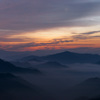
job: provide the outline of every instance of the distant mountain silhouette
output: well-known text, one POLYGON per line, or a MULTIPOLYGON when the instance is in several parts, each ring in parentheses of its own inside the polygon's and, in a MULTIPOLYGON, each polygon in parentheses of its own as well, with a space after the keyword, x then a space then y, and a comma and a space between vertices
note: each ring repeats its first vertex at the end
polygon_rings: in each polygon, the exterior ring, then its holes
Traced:
POLYGON ((30 55, 32 56, 27 56, 20 59, 18 60, 20 61, 24 61, 22 62, 29 61, 38 61, 36 62, 40 61, 39 57, 38 56, 30 55))
POLYGON ((62 63, 89 63, 98 62, 96 61, 100 60, 100 55, 94 54, 87 54, 75 53, 67 51, 65 52, 59 53, 52 55, 42 57, 42 59, 48 60, 51 61, 56 61, 62 63))
MULTIPOLYGON (((96 96, 100 94, 100 78, 96 77, 94 78, 90 78, 75 86, 68 90, 68 95, 73 95, 74 100, 76 98, 82 97, 86 97, 91 98, 96 96)), ((76 100, 78 100, 77 98, 76 100)))
POLYGON ((0 73, 0 100, 43 100, 42 97, 42 96, 40 93, 41 91, 42 90, 37 87, 33 85, 32 85, 26 81, 20 78, 9 73, 0 73))
POLYGON ((15 51, 9 51, 1 50, 0 48, 0 58, 5 60, 8 61, 16 61, 14 60, 19 59, 33 54, 33 50, 32 52, 28 51, 19 52, 15 51))
POLYGON ((40 71, 36 69, 32 69, 26 68, 17 67, 9 62, 5 61, 0 59, 0 71, 1 73, 6 72, 10 73, 8 72, 20 73, 40 73, 40 71))
POLYGON ((60 64, 61 63, 50 61, 52 62, 48 62, 38 65, 38 67, 43 68, 68 68, 68 66, 60 64))

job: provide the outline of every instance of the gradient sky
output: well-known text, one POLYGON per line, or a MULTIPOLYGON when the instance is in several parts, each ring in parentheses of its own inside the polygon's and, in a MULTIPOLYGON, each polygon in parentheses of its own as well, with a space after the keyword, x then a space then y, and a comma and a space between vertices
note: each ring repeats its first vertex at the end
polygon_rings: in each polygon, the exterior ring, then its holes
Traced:
POLYGON ((28 51, 46 49, 65 49, 70 48, 87 47, 100 48, 100 0, 0 0, 0 49, 15 51, 28 51))

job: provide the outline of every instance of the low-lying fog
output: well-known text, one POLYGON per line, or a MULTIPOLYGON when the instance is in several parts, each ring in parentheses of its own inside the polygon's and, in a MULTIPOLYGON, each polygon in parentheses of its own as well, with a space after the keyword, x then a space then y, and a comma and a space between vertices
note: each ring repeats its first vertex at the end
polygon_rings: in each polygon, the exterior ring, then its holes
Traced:
POLYGON ((41 75, 33 74, 19 74, 19 76, 20 76, 31 83, 36 85, 45 91, 47 91, 50 96, 54 96, 57 97, 55 96, 59 97, 56 99, 61 100, 61 99, 63 100, 65 99, 66 100, 67 89, 75 85, 80 83, 89 78, 96 77, 100 77, 100 65, 90 64, 71 64, 67 65, 69 67, 67 68, 45 68, 39 67, 39 69, 37 66, 37 70, 38 69, 41 71, 41 75))

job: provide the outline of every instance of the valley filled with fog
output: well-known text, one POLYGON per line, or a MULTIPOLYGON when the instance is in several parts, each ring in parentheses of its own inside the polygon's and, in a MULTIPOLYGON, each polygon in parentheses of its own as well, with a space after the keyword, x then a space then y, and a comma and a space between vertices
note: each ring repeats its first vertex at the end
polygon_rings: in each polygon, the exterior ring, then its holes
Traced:
MULTIPOLYGON (((22 57, 22 56, 16 59, 12 60, 8 61, 10 62, 1 59, 0 62, 0 81, 4 84, 0 84, 3 87, 5 87, 5 90, 3 88, 4 94, 4 96, 6 91, 7 93, 6 95, 12 100, 14 100, 16 97, 16 100, 23 100, 21 99, 28 100, 92 100, 92 98, 99 98, 100 96, 100 55, 94 54, 85 54, 77 53, 66 51, 67 52, 62 52, 46 56, 38 56, 30 55, 22 57), (5 81, 10 84, 8 86, 5 82, 5 81), (18 91, 22 91, 23 92, 18 92, 18 91), (11 92, 14 91, 16 92, 11 92), (10 92, 10 97, 9 95, 10 92), (13 97, 11 96, 14 95, 13 97)), ((6 100, 5 98, 1 96, 1 100, 6 100)))
POLYGON ((67 92, 69 92, 66 90, 88 79, 89 78, 100 77, 100 65, 86 64, 71 64, 66 66, 68 66, 68 68, 38 68, 41 72, 42 74, 41 75, 27 74, 21 74, 17 76, 19 76, 31 83, 36 85, 42 89, 46 91, 47 91, 48 95, 52 97, 52 96, 56 98, 57 96, 57 100, 62 100, 60 99, 66 100, 67 96, 67 92))
MULTIPOLYGON (((84 93, 80 95, 77 92, 80 92, 76 90, 76 91, 74 90, 75 93, 77 93, 77 95, 75 97, 71 95, 71 92, 69 95, 69 91, 73 91, 73 86, 74 88, 78 85, 89 79, 94 78, 98 78, 99 80, 100 74, 100 65, 96 63, 64 63, 60 63, 56 61, 42 60, 39 58, 35 58, 31 56, 32 57, 26 57, 22 59, 21 60, 23 61, 19 61, 20 63, 18 64, 18 61, 17 63, 13 62, 15 65, 18 65, 21 67, 21 65, 26 66, 25 68, 32 68, 37 69, 42 73, 38 74, 33 74, 35 73, 27 74, 16 74, 19 76, 28 81, 29 83, 34 84, 44 90, 48 94, 48 98, 49 96, 51 97, 58 100, 66 100, 67 97, 68 99, 69 100, 73 99, 71 100, 77 99, 77 98, 82 96, 83 97, 85 96, 89 98, 92 98, 93 95, 89 96, 84 94, 84 93), (26 63, 27 61, 27 65, 26 63)), ((96 95, 94 95, 94 97, 100 95, 98 94, 96 95)), ((82 87, 85 88, 85 86, 82 87)), ((90 94, 92 94, 91 92, 90 94)), ((80 90, 81 92, 81 89, 80 90)))
POLYGON ((0 100, 100 100, 100 0, 0 0, 0 100))

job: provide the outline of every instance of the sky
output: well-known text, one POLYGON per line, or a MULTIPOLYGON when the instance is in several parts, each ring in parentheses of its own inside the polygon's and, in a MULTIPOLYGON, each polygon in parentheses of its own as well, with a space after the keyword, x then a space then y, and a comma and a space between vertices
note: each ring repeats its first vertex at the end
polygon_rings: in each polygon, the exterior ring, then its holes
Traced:
POLYGON ((100 0, 0 0, 0 49, 12 51, 26 51, 45 50, 68 49, 84 47, 100 48, 100 0))

